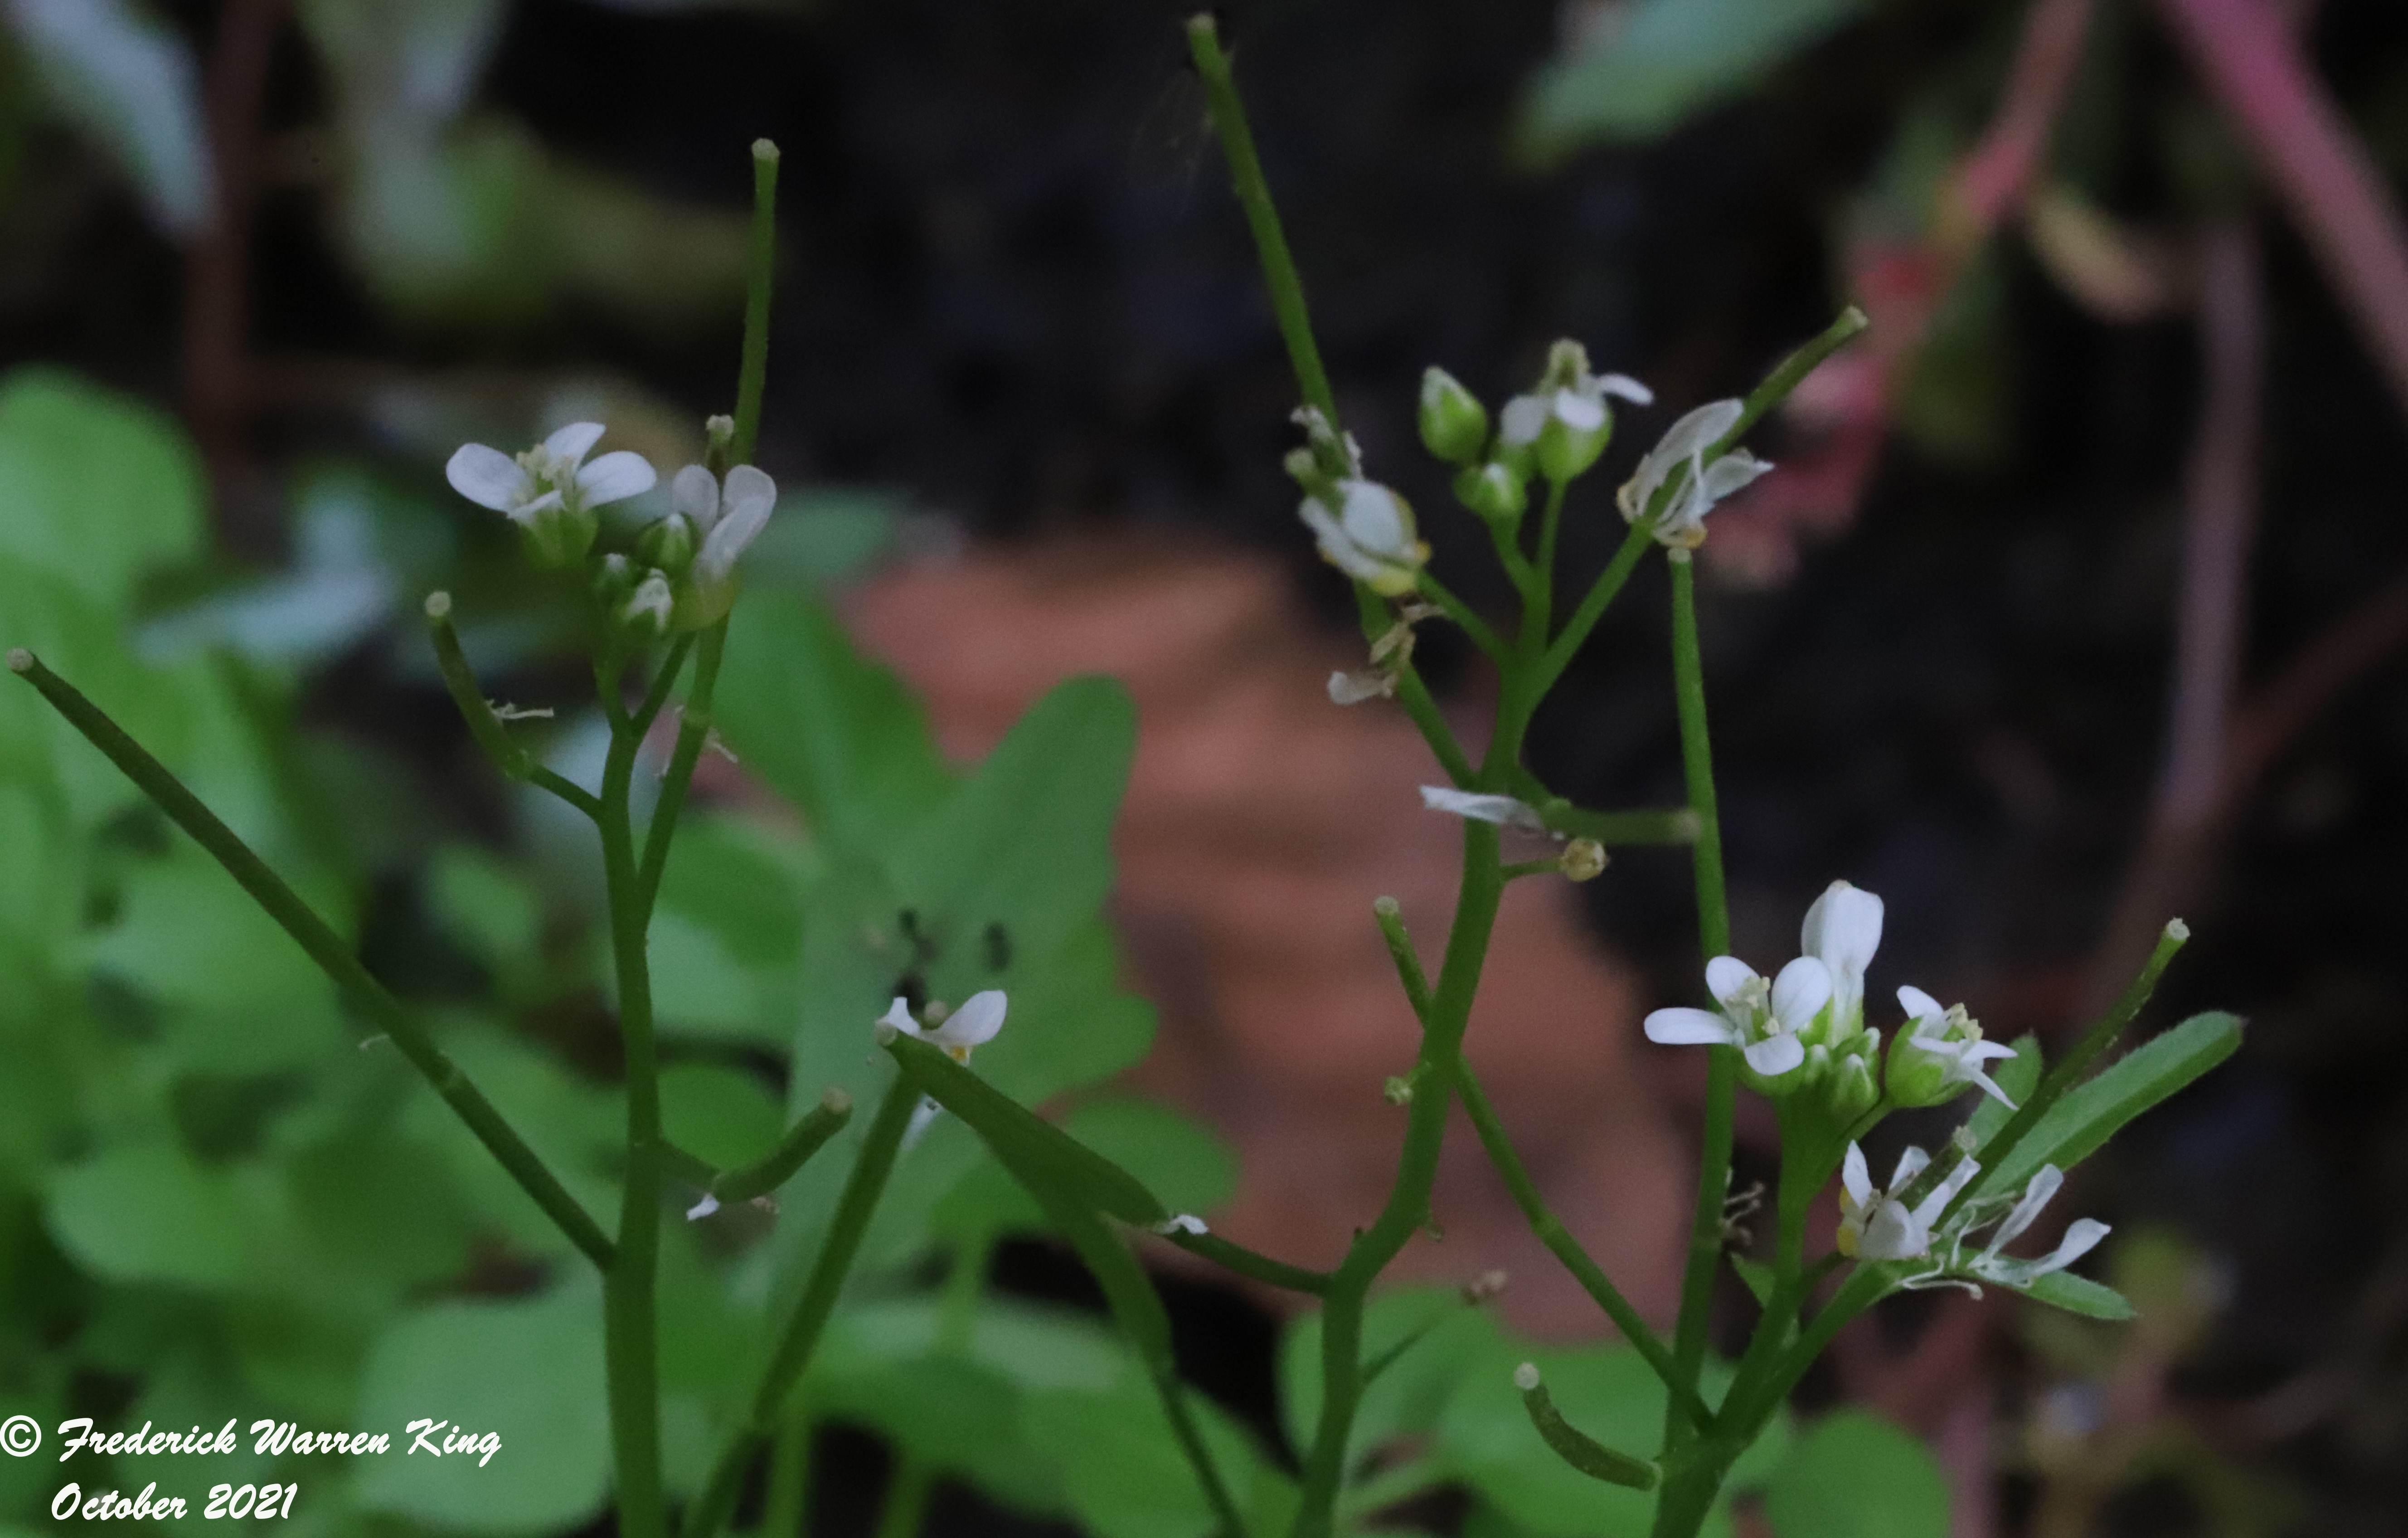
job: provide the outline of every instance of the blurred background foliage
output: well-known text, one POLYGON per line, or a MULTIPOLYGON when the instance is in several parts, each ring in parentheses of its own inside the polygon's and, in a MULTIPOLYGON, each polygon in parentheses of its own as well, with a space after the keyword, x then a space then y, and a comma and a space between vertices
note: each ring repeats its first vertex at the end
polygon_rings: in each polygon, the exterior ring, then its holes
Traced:
MULTIPOLYGON (((1712 603, 1741 949, 1769 950, 1835 870, 1892 901, 1892 950, 1983 1007, 1994 1033, 2051 1028, 2114 970, 2119 915, 2162 899, 2199 923, 2172 1005, 2238 1007, 2258 1023, 2241 1059, 2092 1178, 2125 1229, 2114 1279, 2144 1307, 2128 1331, 2021 1318, 1968 1335, 1946 1312, 1900 1321, 1896 1360, 1842 1361, 1736 1518, 1782 1535, 2396 1531, 2408 1511, 2402 625, 2408 17, 2381 0, 1266 0, 1229 22, 1351 422, 1426 507, 1443 492, 1407 452, 1420 366, 1436 361, 1493 397, 1533 370, 1549 338, 1647 378, 1672 403, 1742 385, 1781 346, 1857 296, 1876 319, 1875 354, 1780 429, 1787 500, 1734 508, 1712 603), (1989 1503, 1947 1487, 1921 1445, 1839 1392, 1914 1423, 1923 1375, 1993 1373, 2001 1410, 1989 1503), (2188 576, 2237 486, 2240 569, 2219 589, 2188 576), (2231 657, 2206 742, 2185 738, 2178 684, 2231 657)), ((1126 701, 1102 685, 1052 697, 982 766, 949 765, 902 683, 854 651, 830 595, 886 562, 948 547, 1130 523, 1268 548, 1326 616, 1344 597, 1297 539, 1278 457, 1291 389, 1191 81, 1179 72, 1182 7, 1106 0, 0 0, 0 627, 105 702, 445 1023, 446 1043, 598 1212, 617 1136, 589 850, 475 758, 406 619, 439 583, 482 675, 522 705, 576 698, 576 606, 529 581, 503 528, 449 497, 440 457, 463 438, 507 442, 582 416, 666 466, 693 457, 734 352, 744 145, 762 133, 786 147, 786 250, 763 459, 787 487, 731 654, 725 731, 753 786, 698 819, 682 842, 653 939, 678 1065, 666 1085, 671 1130, 706 1157, 742 1157, 829 1083, 855 1083, 864 1026, 907 972, 960 990, 1010 972, 1015 1028, 987 1069, 1208 1210, 1228 1189, 1227 1153, 1203 1129, 1108 1085, 1142 1055, 1153 1010, 1127 991, 1102 913, 1126 701), (929 850, 985 840, 984 896, 932 881, 929 850), (1001 956, 971 911, 1007 886, 1027 907, 1001 956)), ((378 1531, 560 1531, 596 1521, 607 1478, 593 1302, 559 1241, 318 977, 27 692, 0 690, 0 1395, 47 1424, 451 1415, 504 1430, 509 1476, 371 1462, 298 1472, 296 1522, 378 1531)), ((758 1494, 758 1524, 1202 1532, 1127 1356, 1072 1268, 957 1126, 906 1166, 872 1260, 807 1387, 808 1421, 758 1494)), ((1359 1472, 1354 1516, 1443 1532, 1628 1531, 1573 1489, 1507 1402, 1503 1369, 1535 1350, 1453 1296, 1413 1288, 1383 1303, 1381 1330, 1428 1328, 1359 1472)), ((690 1484, 713 1419, 747 1384, 739 1330, 793 1283, 832 1189, 807 1171, 775 1222, 739 1211, 679 1230, 664 1279, 673 1481, 690 1484)), ((1534 749, 1548 783, 1583 801, 1670 799, 1679 776, 1636 598, 1541 723, 1534 749)), ((1183 1363, 1228 1411, 1215 1429, 1273 1514, 1311 1327, 1174 1283, 1183 1363)), ((1634 855, 1591 907, 1669 997, 1691 975, 1684 869, 1634 855)), ((1541 1355, 1560 1402, 1608 1434, 1651 1411, 1630 1361, 1602 1347, 1541 1355)), ((30 1531, 57 1466, 0 1464, 0 1523, 30 1531)), ((549 726, 572 775, 598 760, 594 723, 549 726)), ((1442 559, 1477 544, 1469 522, 1430 518, 1442 559)))

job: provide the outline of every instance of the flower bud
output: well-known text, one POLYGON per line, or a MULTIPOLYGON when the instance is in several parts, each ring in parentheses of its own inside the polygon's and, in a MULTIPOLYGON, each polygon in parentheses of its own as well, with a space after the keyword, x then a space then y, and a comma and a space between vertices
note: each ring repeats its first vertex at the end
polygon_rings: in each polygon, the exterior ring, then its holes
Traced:
POLYGON ((706 419, 706 448, 703 464, 715 476, 724 476, 732 455, 735 423, 731 415, 716 414, 706 419))
POLYGON ((693 524, 681 514, 673 512, 643 528, 636 538, 633 548, 637 561, 661 571, 672 579, 682 575, 692 563, 696 545, 693 524))
POLYGON ((1593 467, 1603 452, 1612 432, 1612 417, 1600 395, 1565 387, 1555 392, 1536 440, 1536 458, 1541 473, 1557 485, 1570 482, 1593 467))
POLYGON ((1418 425, 1423 445, 1435 456, 1449 463, 1468 467, 1477 460, 1485 445, 1488 433, 1488 415, 1484 407, 1461 383, 1444 370, 1433 366, 1426 370, 1421 388, 1418 425))
POLYGON ((667 579, 657 569, 647 573, 617 611, 618 623, 631 635, 639 639, 657 639, 666 633, 676 600, 667 579))
POLYGON ((1880 1100, 1880 1091, 1875 1083, 1869 1056, 1848 1052, 1836 1063, 1826 1084, 1824 1093, 1834 1121, 1842 1126, 1850 1125, 1871 1109, 1880 1100))
POLYGON ((1520 518, 1527 504, 1524 476, 1504 463, 1493 461, 1481 466, 1466 468, 1457 475, 1453 487, 1458 499, 1484 519, 1510 526, 1520 518))
POLYGON ((640 572, 625 554, 614 553, 604 556, 595 568, 592 582, 592 590, 598 605, 607 612, 614 612, 636 587, 640 572))
POLYGON ((1566 847, 1559 860, 1559 866, 1566 878, 1575 883, 1586 882, 1600 874, 1610 862, 1607 852, 1598 841, 1584 838, 1572 840, 1566 847))
POLYGON ((1523 395, 1512 397, 1500 411, 1494 457, 1521 478, 1526 479, 1537 467, 1537 442, 1549 416, 1549 399, 1543 395, 1523 395))

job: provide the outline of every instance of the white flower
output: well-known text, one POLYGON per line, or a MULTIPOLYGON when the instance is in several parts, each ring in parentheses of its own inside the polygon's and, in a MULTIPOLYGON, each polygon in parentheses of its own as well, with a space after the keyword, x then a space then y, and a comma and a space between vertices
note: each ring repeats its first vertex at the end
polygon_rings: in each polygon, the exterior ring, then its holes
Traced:
POLYGON ((896 998, 888 1013, 876 1023, 880 1028, 906 1034, 941 1048, 958 1062, 968 1064, 972 1049, 995 1038, 1004 1024, 1009 1000, 1002 989, 977 992, 937 1025, 924 1028, 911 1015, 907 999, 896 998))
POLYGON ((1353 672, 1332 671, 1327 682, 1327 694, 1332 702, 1343 706, 1357 704, 1375 698, 1393 697, 1398 684, 1397 673, 1385 668, 1370 668, 1353 672))
POLYGON ((585 465, 584 458, 606 430, 599 423, 574 423, 556 430, 538 445, 513 457, 483 444, 463 444, 446 464, 447 480, 460 494, 481 506, 505 514, 528 531, 543 558, 562 565, 581 560, 594 537, 596 509, 652 489, 658 478, 652 465, 637 453, 617 450, 585 465))
POLYGON ((1426 809, 1540 834, 1548 830, 1537 811, 1517 798, 1501 795, 1467 792, 1449 787, 1425 785, 1419 788, 1426 809))
POLYGON ((1801 925, 1801 952, 1820 958, 1829 970, 1832 985, 1829 1042, 1837 1046, 1861 1028, 1865 973, 1881 941, 1885 908, 1880 897, 1837 880, 1810 907, 1801 925))
POLYGON ((1553 388, 1544 381, 1538 391, 1512 397, 1499 414, 1499 452, 1506 461, 1526 470, 1534 461, 1551 480, 1567 481, 1586 470, 1602 452, 1612 421, 1604 398, 1611 395, 1643 406, 1653 403, 1653 393, 1626 374, 1588 375, 1584 352, 1560 342, 1548 370, 1553 388))
POLYGON ((1917 987, 1906 986, 1898 989, 1897 998, 1909 1022, 1892 1047, 1889 1078, 1894 1100, 1908 1106, 1936 1104, 1955 1097, 1961 1086, 1972 1084, 2011 1110, 2015 1103, 1982 1066, 1988 1061, 2014 1058, 2014 1048, 1987 1041, 1961 1004, 1944 1012, 1934 998, 1917 987))
POLYGON ((1905 1148, 1887 1188, 1874 1188, 1861 1147, 1851 1142, 1842 1170, 1841 1217, 1836 1244, 1842 1255, 1865 1262, 1913 1258, 1929 1254, 1932 1241, 1931 1227, 1956 1194, 1979 1172, 1978 1163, 1965 1158, 1911 1211, 1898 1198, 1930 1163, 1930 1156, 1918 1146, 1905 1148))
POLYGON ((1725 956, 1710 960, 1705 972, 1709 991, 1722 1006, 1720 1013, 1688 1007, 1659 1009, 1646 1016, 1643 1027, 1647 1039, 1659 1044, 1723 1044, 1740 1047, 1749 1068, 1763 1078, 1775 1079, 1799 1067, 1807 1054, 1798 1035, 1830 998, 1831 981, 1822 962, 1809 956, 1794 959, 1769 982, 1735 957, 1725 956))
POLYGON ((1998 1225, 1985 1249, 1966 1265, 1973 1274, 2004 1286, 2022 1289, 2044 1275, 2065 1269, 2097 1245, 2112 1229, 2108 1225, 2087 1217, 2072 1221, 2057 1248, 2039 1259, 2019 1260, 2000 1255, 2000 1250, 2026 1231, 2063 1185, 2064 1172, 2054 1165, 2045 1165, 2030 1178, 2021 1198, 1998 1225))
POLYGON ((1354 478, 1334 482, 1331 492, 1338 499, 1335 510, 1321 496, 1309 495, 1299 503, 1298 514, 1314 534, 1323 558, 1385 597, 1397 597, 1414 589, 1418 569, 1429 557, 1428 546, 1418 539, 1413 515, 1406 501, 1383 484, 1354 478))
POLYGON ((1774 467, 1742 449, 1734 449, 1708 464, 1703 455, 1737 424, 1745 411, 1742 402, 1727 398, 1698 407, 1676 421, 1616 495, 1624 519, 1635 525, 1649 517, 1651 505, 1662 485, 1684 464, 1688 472, 1684 483, 1656 517, 1652 526, 1658 541, 1675 548, 1696 548, 1704 539, 1703 519, 1715 504, 1741 490, 1774 467))
POLYGON ((700 540, 693 569, 708 581, 724 581, 734 568, 735 563, 766 526, 779 495, 773 479, 751 464, 730 467, 724 483, 702 465, 684 466, 672 479, 669 495, 672 511, 689 520, 700 540))

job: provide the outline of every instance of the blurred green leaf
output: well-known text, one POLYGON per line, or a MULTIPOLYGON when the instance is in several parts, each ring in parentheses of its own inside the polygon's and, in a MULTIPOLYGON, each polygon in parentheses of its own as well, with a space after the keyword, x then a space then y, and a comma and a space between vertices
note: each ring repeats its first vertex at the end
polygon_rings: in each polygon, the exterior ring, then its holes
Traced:
POLYGON ((50 1185, 46 1218, 63 1248, 79 1262, 104 1276, 120 1281, 165 1282, 206 1288, 234 1287, 251 1280, 252 1240, 261 1221, 260 1203, 230 1170, 201 1167, 172 1143, 124 1144, 57 1172, 50 1185))
POLYGON ((671 1142, 721 1169, 731 1169, 761 1157, 776 1145, 784 1128, 780 1106, 755 1075, 736 1069, 708 1064, 678 1064, 664 1068, 660 1076, 663 1125, 671 1142))
POLYGON ((480 1468, 477 1455, 407 1453, 411 1438, 398 1434, 391 1454, 361 1460, 353 1498, 364 1508, 472 1533, 537 1533, 576 1527, 598 1512, 609 1486, 609 1457, 598 1286, 578 1272, 575 1280, 527 1299, 448 1301, 403 1315, 380 1333, 363 1374, 356 1425, 397 1430, 419 1417, 451 1421, 434 1436, 438 1447, 445 1430, 499 1435, 499 1450, 480 1468))
POLYGON ((2089 1078, 2052 1106, 2013 1153, 1982 1182, 1985 1188, 2003 1190, 2018 1188, 2044 1163, 2071 1171, 2129 1122, 2228 1058, 2240 1046, 2243 1028, 2240 1017, 2222 1012, 2196 1015, 2145 1042, 2089 1078))
POLYGON ((1823 38, 1863 10, 1868 0, 1626 0, 1609 8, 1599 7, 1590 41, 1545 66, 1530 86, 1521 128, 1524 142, 1536 153, 1551 157, 1587 142, 1647 139, 1667 133, 1692 116, 1745 90, 1770 69, 1823 38))
POLYGON ((2135 1318, 2138 1313, 2130 1301, 2114 1287, 2062 1271, 2040 1276, 2028 1286, 2019 1289, 2026 1297, 2067 1312, 2100 1320, 2118 1321, 2135 1318))
POLYGON ((1949 1531, 1949 1489, 1944 1476, 1924 1444, 1885 1420, 1862 1411, 1843 1410, 1822 1418, 1803 1433, 1773 1475, 1765 1492, 1765 1514, 1778 1538, 1945 1538, 1949 1531))
POLYGON ((1151 1101, 1117 1097, 1088 1101, 1065 1117, 1061 1126, 1071 1137, 1126 1170, 1173 1212, 1205 1215, 1230 1199, 1236 1189, 1238 1172, 1235 1156, 1211 1130, 1174 1109, 1151 1101))
MULTIPOLYGON (((1498 1342, 1497 1328, 1488 1311, 1467 1305, 1456 1289, 1417 1286, 1393 1288, 1373 1296, 1366 1311, 1362 1332, 1367 1360, 1394 1357, 1389 1366, 1365 1387, 1358 1406, 1350 1463, 1396 1438, 1432 1431, 1468 1364, 1485 1358, 1498 1342)), ((1298 1316, 1282 1339, 1278 1361, 1283 1421, 1292 1443, 1310 1445, 1321 1411, 1321 1320, 1318 1312, 1298 1316)))
POLYGON ((196 461, 181 433, 154 409, 58 370, 23 367, 0 380, 0 552, 52 573, 100 605, 122 609, 146 571, 196 554, 204 533, 201 480, 196 461))
MULTIPOLYGON (((1082 1525, 1099 1538, 1194 1538, 1214 1531, 1214 1519, 1193 1468, 1181 1453, 1158 1398, 1140 1373, 1131 1370, 1110 1393, 1032 1392, 1024 1401, 1023 1423, 1030 1439, 1058 1460, 1067 1501, 1082 1525)), ((1263 1459, 1249 1437, 1212 1404, 1198 1398, 1194 1404, 1205 1439, 1241 1508, 1272 1519, 1255 1522, 1256 1531, 1279 1531, 1276 1516, 1294 1501, 1292 1482, 1263 1459)))

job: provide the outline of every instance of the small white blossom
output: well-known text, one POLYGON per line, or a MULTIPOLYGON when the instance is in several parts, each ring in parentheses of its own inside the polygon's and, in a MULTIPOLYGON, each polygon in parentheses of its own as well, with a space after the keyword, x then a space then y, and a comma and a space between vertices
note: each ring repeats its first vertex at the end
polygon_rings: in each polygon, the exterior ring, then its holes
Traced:
POLYGON ((1882 938, 1885 906, 1879 896, 1837 880, 1810 907, 1801 925, 1801 952, 1820 958, 1830 972, 1832 987, 1829 1042, 1835 1046, 1856 1033, 1862 1024, 1865 975, 1882 938))
POLYGON ((1807 1053, 1799 1034, 1831 997, 1831 981, 1823 963, 1811 956, 1795 958, 1769 982, 1735 957, 1725 956, 1710 960, 1705 972, 1708 989, 1721 1006, 1720 1013, 1684 1007, 1655 1010, 1644 1020, 1646 1038, 1658 1044, 1720 1044, 1739 1047, 1750 1070, 1766 1079, 1777 1079, 1803 1064, 1807 1053))
POLYGON ((1383 596, 1394 597, 1414 589, 1419 568, 1429 559, 1429 547, 1419 539, 1412 510, 1401 496, 1379 482, 1357 478, 1335 482, 1328 490, 1335 506, 1317 495, 1307 495, 1299 504, 1298 515, 1313 532, 1323 558, 1383 596))
POLYGON ((529 532, 543 558, 564 565, 581 560, 594 537, 596 509, 648 491, 657 482, 656 471, 639 453, 615 451, 585 465, 584 458, 606 430, 599 423, 575 423, 554 431, 540 444, 515 456, 482 444, 463 444, 446 464, 447 480, 464 497, 505 515, 529 532))
POLYGON ((670 489, 671 510, 690 521, 701 541, 693 568, 709 581, 724 581, 734 568, 736 561, 765 528, 777 501, 777 487, 772 478, 752 465, 738 465, 728 469, 724 483, 702 465, 684 466, 672 480, 670 489))
POLYGON ((1852 1141, 1843 1161, 1840 1202, 1842 1216, 1836 1242, 1840 1254, 1864 1262, 1915 1258, 1930 1253, 1933 1223, 1980 1170, 1975 1160, 1964 1159, 1912 1210, 1898 1199, 1930 1163, 1930 1156, 1918 1146, 1906 1148, 1886 1188, 1873 1187, 1861 1148, 1852 1141))
POLYGON ((972 1049, 993 1039, 1002 1029, 1009 1002, 1004 991, 989 989, 974 994, 939 1025, 924 1028, 912 1017, 907 999, 896 997, 888 1013, 876 1023, 881 1028, 914 1037, 942 1049, 958 1062, 968 1064, 972 1049))
POLYGON ((1657 540, 1672 548, 1694 548, 1704 539, 1703 519, 1717 503, 1741 490, 1774 467, 1742 449, 1732 450, 1708 465, 1704 453, 1737 425, 1745 411, 1742 401, 1726 398, 1698 407, 1675 422, 1617 494, 1617 503, 1626 521, 1636 524, 1649 518, 1651 506, 1661 486, 1684 465, 1687 467, 1686 479, 1651 524, 1657 540))
POLYGON ((1531 832, 1546 833, 1546 825, 1538 812, 1526 803, 1509 796, 1467 792, 1450 787, 1426 786, 1419 787, 1426 809, 1531 832))
POLYGON ((1984 1068, 1985 1062, 2014 1058, 2014 1048, 1986 1041, 1961 1004, 1943 1011, 1934 998, 1917 987, 1903 986, 1896 994, 1909 1023, 1892 1047, 1890 1074, 1894 1099, 1906 1105, 1931 1104, 1955 1096, 1960 1086, 1972 1084, 2012 1111, 2015 1103, 1984 1068), (1929 1079, 1934 1067, 1939 1071, 1937 1084, 1907 1084, 1909 1079, 1929 1079))

